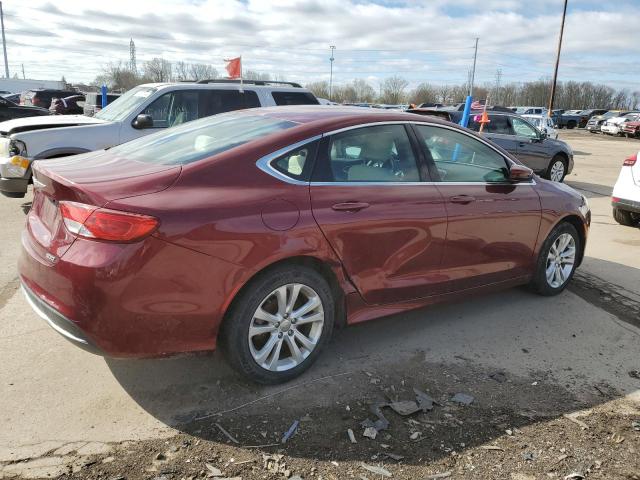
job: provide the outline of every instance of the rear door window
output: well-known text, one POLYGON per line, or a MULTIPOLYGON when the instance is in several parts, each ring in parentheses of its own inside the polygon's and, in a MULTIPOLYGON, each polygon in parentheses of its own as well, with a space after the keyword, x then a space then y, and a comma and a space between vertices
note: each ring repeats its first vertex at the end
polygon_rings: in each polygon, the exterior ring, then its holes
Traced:
POLYGON ((261 106, 256 92, 252 90, 222 90, 201 90, 202 110, 200 117, 209 116, 227 112, 249 108, 256 108, 261 106))
POLYGON ((275 91, 271 93, 276 104, 280 106, 285 105, 310 105, 319 104, 319 103, 315 96, 309 92, 281 92, 275 91))

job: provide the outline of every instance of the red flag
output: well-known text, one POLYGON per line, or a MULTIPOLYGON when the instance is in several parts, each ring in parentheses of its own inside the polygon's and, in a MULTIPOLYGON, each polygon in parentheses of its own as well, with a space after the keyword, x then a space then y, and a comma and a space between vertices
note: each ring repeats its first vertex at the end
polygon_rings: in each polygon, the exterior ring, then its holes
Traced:
POLYGON ((241 57, 230 59, 225 59, 225 62, 227 62, 226 68, 228 75, 230 79, 240 79, 242 76, 241 57))

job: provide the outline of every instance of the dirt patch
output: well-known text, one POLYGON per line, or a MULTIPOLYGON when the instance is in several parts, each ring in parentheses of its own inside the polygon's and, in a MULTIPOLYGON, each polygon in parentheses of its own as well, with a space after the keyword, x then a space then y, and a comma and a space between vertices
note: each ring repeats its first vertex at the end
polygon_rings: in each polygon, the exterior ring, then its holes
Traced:
MULTIPOLYGON (((331 406, 318 408, 290 396, 272 396, 231 413, 188 422, 181 427, 182 433, 168 440, 125 442, 102 454, 82 456, 79 451, 64 451, 68 464, 65 473, 54 470, 58 478, 83 479, 143 479, 170 480, 206 478, 278 479, 282 478, 323 479, 368 478, 423 479, 430 478, 526 480, 544 478, 561 478, 575 472, 589 479, 640 479, 640 408, 616 408, 620 393, 605 385, 592 389, 593 394, 577 398, 556 383, 548 372, 532 372, 528 377, 515 377, 503 371, 481 370, 463 358, 458 365, 426 364, 419 353, 415 359, 382 372, 368 369, 340 379, 341 394, 331 406), (397 409, 404 413, 417 397, 414 388, 430 396, 435 404, 419 404, 426 409, 404 416, 385 406, 380 410, 389 424, 387 429, 375 430, 375 440, 364 436, 366 420, 377 421, 375 405, 404 401, 397 409)), ((21 472, 18 464, 5 465, 4 474, 21 472)), ((59 470, 60 460, 38 460, 38 465, 53 465, 59 470)), ((41 458, 52 458, 54 452, 41 458)))

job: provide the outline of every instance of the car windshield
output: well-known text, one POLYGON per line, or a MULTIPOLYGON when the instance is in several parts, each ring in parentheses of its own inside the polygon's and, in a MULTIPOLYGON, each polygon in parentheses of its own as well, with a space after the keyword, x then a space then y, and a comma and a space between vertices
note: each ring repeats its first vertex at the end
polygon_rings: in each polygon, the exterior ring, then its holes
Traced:
POLYGON ((96 118, 108 121, 120 121, 127 117, 132 111, 145 102, 147 98, 158 89, 154 87, 149 87, 139 86, 130 90, 108 105, 94 116, 96 118))
POLYGON ((150 163, 169 165, 182 165, 197 161, 223 152, 276 132, 296 126, 298 123, 257 115, 238 114, 234 112, 214 116, 195 121, 135 140, 112 148, 112 152, 125 158, 150 163))

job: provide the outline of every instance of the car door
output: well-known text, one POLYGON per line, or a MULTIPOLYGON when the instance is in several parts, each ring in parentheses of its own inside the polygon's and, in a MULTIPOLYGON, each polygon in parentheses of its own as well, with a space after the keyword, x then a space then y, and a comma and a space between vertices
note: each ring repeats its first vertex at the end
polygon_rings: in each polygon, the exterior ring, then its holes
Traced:
POLYGON ((440 193, 435 186, 422 181, 426 173, 418 163, 417 144, 411 141, 406 125, 394 123, 350 129, 327 136, 320 145, 310 189, 313 215, 323 233, 341 260, 347 274, 365 301, 371 304, 387 304, 442 293, 445 286, 438 271, 446 234, 446 213, 440 193))
POLYGON ((513 183, 508 180, 510 164, 499 151, 471 135, 448 127, 432 125, 415 125, 416 132, 438 189, 444 199, 448 218, 446 241, 440 271, 447 282, 449 291, 456 291, 511 279, 529 274, 531 270, 534 249, 541 219, 541 209, 539 197, 533 186, 533 181, 524 183, 513 183))
POLYGON ((515 116, 512 116, 511 120, 517 143, 517 158, 525 165, 537 172, 545 171, 548 167, 551 159, 551 154, 548 142, 541 136, 539 131, 532 125, 523 119, 515 116))

